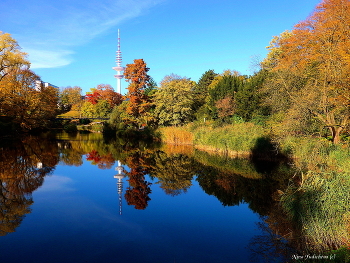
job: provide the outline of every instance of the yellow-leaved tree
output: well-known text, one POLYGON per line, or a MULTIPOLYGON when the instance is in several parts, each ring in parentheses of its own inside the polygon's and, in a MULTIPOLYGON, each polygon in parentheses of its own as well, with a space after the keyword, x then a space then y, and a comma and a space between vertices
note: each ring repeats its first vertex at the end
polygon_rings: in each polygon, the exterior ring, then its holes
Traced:
POLYGON ((340 134, 349 124, 350 100, 350 0, 323 0, 306 20, 295 25, 292 31, 283 33, 280 37, 274 38, 267 58, 262 65, 271 72, 270 79, 267 83, 266 90, 270 95, 270 101, 275 111, 284 110, 290 123, 300 123, 307 118, 313 119, 331 132, 332 141, 337 144, 340 140, 340 134))
POLYGON ((0 32, 0 116, 16 124, 17 127, 27 130, 43 126, 52 118, 56 116, 57 110, 58 94, 58 90, 52 86, 45 87, 41 84, 40 77, 29 69, 30 64, 26 57, 26 53, 20 51, 20 47, 16 41, 7 33, 0 32))

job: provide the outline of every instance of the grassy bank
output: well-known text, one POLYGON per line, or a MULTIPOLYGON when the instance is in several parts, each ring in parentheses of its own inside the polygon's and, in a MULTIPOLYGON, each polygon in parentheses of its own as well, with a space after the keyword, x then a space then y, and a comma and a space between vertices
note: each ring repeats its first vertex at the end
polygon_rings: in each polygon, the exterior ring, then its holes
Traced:
POLYGON ((198 149, 209 152, 213 152, 223 154, 234 157, 247 157, 251 155, 254 149, 262 146, 259 143, 261 139, 266 137, 266 133, 262 126, 256 125, 252 123, 239 123, 241 124, 229 125, 221 127, 214 127, 210 124, 206 125, 197 125, 193 124, 180 127, 164 127, 159 130, 162 142, 170 144, 185 145, 193 145, 198 149))
POLYGON ((323 252, 329 250, 329 248, 337 248, 350 245, 350 209, 350 178, 348 173, 338 173, 334 172, 322 173, 308 172, 300 186, 294 185, 290 185, 281 199, 281 204, 285 211, 292 221, 300 239, 303 240, 300 244, 306 244, 301 248, 307 252, 323 252))
MULTIPOLYGON (((291 232, 295 243, 300 243, 299 250, 311 253, 325 253, 333 249, 340 249, 348 259, 350 255, 350 250, 345 248, 350 246, 350 152, 348 143, 335 145, 327 139, 319 137, 299 137, 285 136, 277 141, 269 136, 262 126, 249 123, 242 123, 219 127, 214 127, 210 125, 200 126, 193 124, 182 127, 167 127, 160 130, 162 142, 177 144, 190 144, 199 149, 209 152, 221 153, 230 156, 247 156, 251 157, 268 154, 281 155, 293 160, 293 165, 298 173, 291 179, 288 189, 283 189, 280 201, 281 206, 292 223, 291 232)), ((255 174, 249 170, 249 174, 255 174)))

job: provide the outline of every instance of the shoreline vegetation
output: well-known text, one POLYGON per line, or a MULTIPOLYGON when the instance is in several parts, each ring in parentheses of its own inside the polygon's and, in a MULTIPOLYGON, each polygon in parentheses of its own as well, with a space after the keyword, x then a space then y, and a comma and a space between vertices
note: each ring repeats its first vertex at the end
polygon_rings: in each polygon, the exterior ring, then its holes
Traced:
POLYGON ((269 138, 269 131, 258 125, 251 123, 243 123, 214 128, 208 123, 200 125, 191 124, 181 127, 163 127, 159 129, 163 143, 174 145, 190 145, 199 150, 232 158, 260 158, 264 160, 270 160, 282 159, 287 160, 294 167, 296 174, 287 188, 280 192, 277 198, 283 211, 291 221, 295 232, 287 235, 301 236, 303 240, 300 245, 296 242, 295 246, 304 251, 306 246, 309 253, 322 253, 329 252, 337 255, 339 262, 350 262, 350 253, 349 249, 350 243, 350 159, 349 142, 344 142, 336 145, 325 138, 307 136, 303 137, 287 136, 279 138, 269 138), (256 151, 261 151, 258 155, 256 151))

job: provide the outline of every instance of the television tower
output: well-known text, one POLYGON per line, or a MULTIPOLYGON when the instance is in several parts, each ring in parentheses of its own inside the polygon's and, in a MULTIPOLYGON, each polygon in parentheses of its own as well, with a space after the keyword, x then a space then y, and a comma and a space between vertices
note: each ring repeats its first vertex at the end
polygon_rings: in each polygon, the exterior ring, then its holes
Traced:
POLYGON ((116 71, 117 74, 113 76, 117 79, 117 91, 120 95, 121 93, 121 80, 124 76, 122 72, 124 71, 124 67, 121 66, 122 61, 122 57, 120 49, 120 32, 118 28, 118 49, 116 53, 116 65, 118 66, 111 68, 116 71))

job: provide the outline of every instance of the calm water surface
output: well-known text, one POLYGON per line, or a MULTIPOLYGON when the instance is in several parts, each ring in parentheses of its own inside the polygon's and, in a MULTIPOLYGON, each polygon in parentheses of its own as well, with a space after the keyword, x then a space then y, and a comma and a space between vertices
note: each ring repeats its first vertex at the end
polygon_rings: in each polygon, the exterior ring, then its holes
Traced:
POLYGON ((220 262, 284 262, 269 238, 271 234, 264 220, 273 213, 275 204, 272 195, 285 181, 287 172, 277 164, 265 163, 251 163, 247 160, 231 160, 197 151, 191 148, 161 147, 115 140, 106 141, 99 135, 94 134, 69 136, 60 134, 55 137, 30 137, 19 140, 2 142, 0 168, 1 184, 0 245, 1 262, 55 263, 70 262, 220 262))

